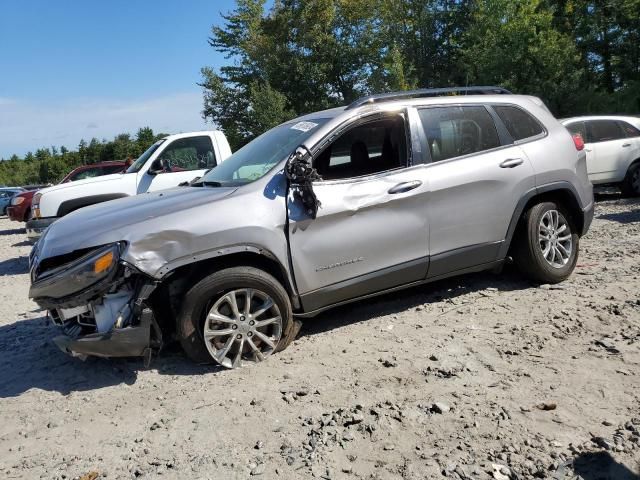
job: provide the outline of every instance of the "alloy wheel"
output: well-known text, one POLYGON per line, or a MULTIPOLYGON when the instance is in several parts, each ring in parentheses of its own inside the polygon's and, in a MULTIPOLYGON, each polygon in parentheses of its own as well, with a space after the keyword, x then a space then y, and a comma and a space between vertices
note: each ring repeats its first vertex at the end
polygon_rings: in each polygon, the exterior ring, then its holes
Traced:
POLYGON ((203 337, 207 348, 212 357, 221 365, 228 368, 235 368, 241 365, 242 360, 261 361, 274 352, 282 334, 282 317, 278 307, 271 297, 265 293, 256 289, 247 288, 229 291, 217 300, 208 312, 204 324, 203 337))
POLYGON ((543 256, 550 265, 555 268, 561 268, 568 264, 572 253, 573 246, 572 235, 569 223, 559 211, 555 210, 548 210, 542 216, 539 223, 539 246, 543 256))

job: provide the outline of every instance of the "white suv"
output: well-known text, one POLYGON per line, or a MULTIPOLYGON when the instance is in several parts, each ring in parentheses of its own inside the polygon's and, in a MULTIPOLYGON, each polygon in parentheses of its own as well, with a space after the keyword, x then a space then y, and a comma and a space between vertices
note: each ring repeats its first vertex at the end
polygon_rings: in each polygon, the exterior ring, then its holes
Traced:
POLYGON ((640 196, 640 118, 629 116, 586 116, 566 119, 561 121, 573 135, 580 134, 584 140, 587 157, 587 166, 589 178, 593 184, 618 184, 625 195, 632 196, 640 196))

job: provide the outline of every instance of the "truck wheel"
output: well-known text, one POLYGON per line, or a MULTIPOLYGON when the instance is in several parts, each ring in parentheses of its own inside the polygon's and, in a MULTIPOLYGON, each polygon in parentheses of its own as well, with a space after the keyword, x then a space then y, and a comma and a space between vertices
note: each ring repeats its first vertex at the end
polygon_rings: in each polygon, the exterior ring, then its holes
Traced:
POLYGON ((290 300, 286 291, 276 279, 264 271, 251 267, 235 267, 218 271, 206 277, 194 285, 186 294, 178 318, 177 330, 182 347, 191 359, 199 363, 210 363, 214 361, 227 368, 234 368, 240 366, 244 360, 261 361, 273 353, 282 350, 288 346, 297 332, 294 323, 290 300))
POLYGON ((640 196, 640 162, 636 162, 636 163, 630 166, 624 179, 620 186, 622 192, 624 196, 635 197, 640 196))
POLYGON ((519 269, 526 275, 532 279, 543 283, 558 283, 568 278, 573 271, 577 261, 579 246, 579 237, 569 215, 562 206, 553 202, 544 202, 535 205, 526 212, 515 246, 514 260, 519 269))

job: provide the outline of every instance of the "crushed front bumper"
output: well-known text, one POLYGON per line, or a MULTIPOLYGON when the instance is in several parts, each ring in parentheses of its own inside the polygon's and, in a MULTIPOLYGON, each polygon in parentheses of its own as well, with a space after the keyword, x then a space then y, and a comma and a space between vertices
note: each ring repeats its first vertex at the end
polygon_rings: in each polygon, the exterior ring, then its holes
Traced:
POLYGON ((58 217, 48 217, 46 218, 35 218, 30 220, 26 222, 26 230, 28 239, 33 242, 37 241, 39 239, 46 228, 57 220, 58 220, 58 217))
POLYGON ((143 356, 150 346, 151 332, 151 327, 154 320, 152 310, 145 307, 140 316, 138 325, 121 328, 115 328, 105 333, 91 333, 73 338, 66 335, 57 336, 52 341, 64 352, 73 356, 128 357, 143 356))

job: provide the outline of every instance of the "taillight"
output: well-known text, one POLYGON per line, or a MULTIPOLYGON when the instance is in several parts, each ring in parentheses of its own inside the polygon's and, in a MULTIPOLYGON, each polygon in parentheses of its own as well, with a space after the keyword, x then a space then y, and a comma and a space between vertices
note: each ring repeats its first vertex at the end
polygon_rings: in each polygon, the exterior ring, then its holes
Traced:
POLYGON ((580 133, 576 133, 572 135, 572 136, 574 143, 575 146, 578 151, 582 151, 585 147, 585 144, 583 138, 580 133))

